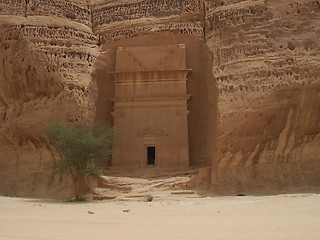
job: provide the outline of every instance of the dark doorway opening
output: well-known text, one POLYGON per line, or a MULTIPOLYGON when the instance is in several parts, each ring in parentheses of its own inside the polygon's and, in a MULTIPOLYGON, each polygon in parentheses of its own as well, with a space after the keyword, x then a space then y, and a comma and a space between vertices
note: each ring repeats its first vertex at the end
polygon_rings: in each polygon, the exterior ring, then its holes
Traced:
POLYGON ((147 165, 155 165, 156 157, 156 150, 154 146, 148 146, 147 149, 147 165))

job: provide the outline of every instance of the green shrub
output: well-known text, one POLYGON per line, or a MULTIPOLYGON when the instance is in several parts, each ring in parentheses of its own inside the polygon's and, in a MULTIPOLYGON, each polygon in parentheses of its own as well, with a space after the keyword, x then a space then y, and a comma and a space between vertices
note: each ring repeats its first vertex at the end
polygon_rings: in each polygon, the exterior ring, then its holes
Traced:
POLYGON ((145 201, 148 202, 152 202, 153 200, 153 196, 151 194, 147 194, 146 196, 145 194, 145 201))
POLYGON ((94 165, 94 160, 99 157, 107 157, 111 155, 111 151, 113 135, 113 129, 109 127, 97 124, 85 123, 66 124, 56 123, 51 123, 45 130, 45 134, 50 143, 52 144, 58 153, 59 158, 49 165, 51 168, 69 173, 74 183, 75 199, 80 201, 82 197, 80 194, 81 183, 83 179, 98 178, 101 176, 101 170, 94 165))

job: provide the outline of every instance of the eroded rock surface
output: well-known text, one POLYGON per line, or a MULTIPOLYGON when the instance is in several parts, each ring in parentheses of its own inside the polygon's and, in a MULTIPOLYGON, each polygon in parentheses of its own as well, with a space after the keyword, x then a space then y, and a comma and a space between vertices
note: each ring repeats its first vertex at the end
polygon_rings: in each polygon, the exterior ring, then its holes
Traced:
POLYGON ((192 166, 207 166, 212 163, 212 190, 221 193, 297 190, 319 188, 320 176, 320 83, 319 79, 320 73, 320 2, 316 0, 277 1, 273 0, 173 0, 94 0, 90 1, 72 0, 2 0, 0 6, 0 193, 12 195, 53 196, 64 196, 70 191, 69 180, 64 176, 54 176, 43 169, 42 164, 53 159, 53 154, 43 137, 43 128, 51 121, 66 121, 70 122, 94 119, 112 124, 112 104, 109 98, 113 96, 113 89, 111 72, 115 69, 116 48, 120 46, 148 46, 166 44, 185 44, 187 53, 187 67, 193 70, 188 83, 188 91, 191 95, 189 123, 190 162, 192 166))
POLYGON ((319 187, 320 162, 318 157, 320 148, 319 136, 320 106, 319 88, 320 58, 319 52, 320 46, 318 41, 320 26, 320 6, 319 1, 268 1, 207 1, 208 11, 206 16, 207 30, 207 43, 213 55, 213 71, 219 90, 218 106, 219 110, 218 137, 216 157, 213 162, 213 189, 217 191, 257 191, 262 190, 279 191, 307 186, 319 187))
POLYGON ((98 54, 97 37, 93 34, 91 26, 91 14, 86 4, 63 1, 0 1, 0 73, 0 170, 0 188, 2 194, 15 195, 27 195, 47 197, 54 196, 66 196, 66 192, 70 192, 69 179, 61 175, 53 177, 50 171, 44 170, 44 165, 53 158, 53 154, 43 137, 43 129, 50 121, 65 121, 72 122, 93 119, 94 115, 94 90, 91 77, 96 56, 98 54))

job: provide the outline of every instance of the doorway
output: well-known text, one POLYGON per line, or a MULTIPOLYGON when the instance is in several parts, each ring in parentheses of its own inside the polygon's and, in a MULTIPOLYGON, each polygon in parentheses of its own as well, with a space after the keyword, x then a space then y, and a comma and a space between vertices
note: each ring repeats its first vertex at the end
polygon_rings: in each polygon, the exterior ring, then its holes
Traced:
POLYGON ((147 146, 147 165, 149 165, 154 166, 156 161, 156 150, 155 146, 147 146))

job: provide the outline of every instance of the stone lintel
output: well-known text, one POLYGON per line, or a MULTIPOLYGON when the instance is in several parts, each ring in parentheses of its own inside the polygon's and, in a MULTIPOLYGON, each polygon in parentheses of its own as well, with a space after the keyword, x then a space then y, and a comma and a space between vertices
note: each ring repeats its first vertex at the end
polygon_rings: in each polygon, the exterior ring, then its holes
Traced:
POLYGON ((146 80, 152 79, 153 82, 155 79, 164 80, 166 79, 171 80, 176 79, 172 76, 181 76, 177 78, 179 79, 183 78, 186 79, 191 72, 191 69, 179 69, 175 70, 148 70, 128 71, 120 71, 110 72, 110 74, 114 77, 115 81, 115 82, 120 81, 132 81, 137 79, 146 80), (163 76, 166 78, 161 78, 161 76, 163 76), (169 78, 166 76, 170 76, 169 78))
POLYGON ((157 97, 124 97, 120 98, 114 97, 110 98, 112 102, 142 102, 147 101, 145 102, 156 101, 182 101, 180 100, 186 101, 190 99, 191 95, 192 94, 188 94, 184 96, 175 96, 157 97))
POLYGON ((134 73, 144 73, 161 72, 183 72, 188 73, 193 71, 190 69, 176 69, 168 70, 164 70, 158 69, 160 70, 141 70, 133 71, 135 70, 129 71, 111 71, 110 74, 114 75, 130 73, 136 74, 134 73))
POLYGON ((134 85, 138 85, 157 84, 175 84, 179 83, 184 84, 186 83, 188 79, 186 78, 176 79, 169 78, 171 79, 152 79, 128 80, 120 80, 114 81, 114 85, 116 86, 120 86, 127 85, 125 86, 134 85))
MULTIPOLYGON (((175 111, 175 115, 178 117, 182 117, 187 116, 189 115, 190 111, 186 109, 181 109, 182 107, 186 108, 186 106, 180 106, 180 109, 176 109, 175 111)), ((129 112, 124 108, 119 108, 120 111, 115 112, 111 112, 111 114, 113 117, 114 118, 121 118, 125 117, 125 115, 129 112)), ((136 109, 131 107, 130 110, 132 110, 136 112, 142 112, 146 111, 143 109, 149 109, 147 108, 140 107, 140 111, 136 111, 136 109)), ((167 106, 163 106, 163 110, 166 110, 166 107, 169 107, 167 106)), ((160 110, 161 112, 161 108, 157 108, 158 113, 160 110)), ((154 108, 149 108, 152 109, 154 108)))

